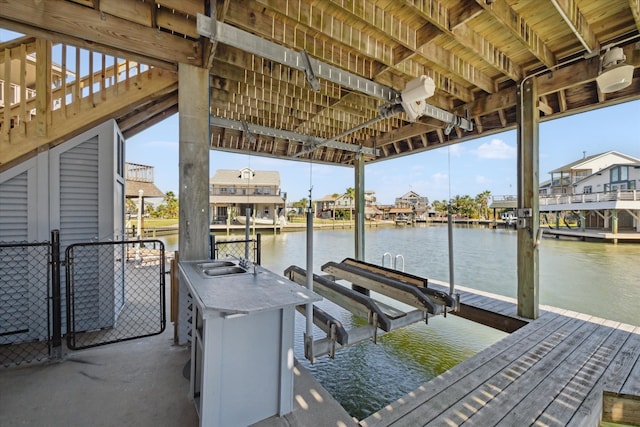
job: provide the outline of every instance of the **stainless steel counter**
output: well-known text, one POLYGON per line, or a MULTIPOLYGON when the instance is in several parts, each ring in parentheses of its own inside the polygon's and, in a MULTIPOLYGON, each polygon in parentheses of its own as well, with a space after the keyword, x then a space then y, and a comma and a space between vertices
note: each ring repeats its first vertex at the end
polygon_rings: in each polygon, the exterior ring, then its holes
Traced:
POLYGON ((293 409, 293 343, 295 306, 321 300, 320 296, 260 266, 242 264, 236 259, 179 262, 180 285, 193 303, 190 317, 192 345, 190 396, 193 400, 202 426, 234 426, 249 425, 275 415, 284 415, 293 409))
POLYGON ((180 269, 186 278, 193 297, 197 299, 205 310, 213 310, 230 314, 241 313, 245 314, 289 306, 293 306, 321 300, 321 297, 291 281, 260 266, 249 265, 246 273, 236 273, 216 275, 207 275, 204 271, 239 266, 239 259, 229 258, 218 262, 229 262, 233 265, 214 264, 220 267, 206 268, 213 262, 209 260, 180 262, 180 269))

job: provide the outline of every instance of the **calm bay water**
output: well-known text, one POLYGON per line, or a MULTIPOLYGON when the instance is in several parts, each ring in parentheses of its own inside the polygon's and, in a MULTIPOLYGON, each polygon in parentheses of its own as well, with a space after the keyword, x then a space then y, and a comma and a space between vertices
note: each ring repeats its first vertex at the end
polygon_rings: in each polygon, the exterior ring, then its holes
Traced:
MULTIPOLYGON (((334 361, 325 356, 312 365, 304 360, 303 345, 304 319, 299 315, 296 319, 296 356, 346 409, 356 418, 361 419, 502 338, 504 333, 452 316, 431 319, 428 324, 415 324, 380 337, 377 344, 363 343, 338 352, 334 361)), ((549 239, 543 239, 540 248, 540 303, 569 309, 640 326, 640 282, 640 245, 597 243, 549 239)), ((512 230, 493 230, 471 227, 455 227, 453 235, 456 284, 513 297, 517 291, 516 256, 516 232, 512 230)), ((365 238, 365 261, 380 264, 384 253, 401 254, 405 260, 405 271, 433 279, 448 281, 448 246, 446 225, 419 225, 415 227, 366 229, 365 238)), ((290 265, 306 266, 306 232, 262 236, 262 265, 280 274, 290 265)), ((329 261, 339 261, 354 254, 353 230, 314 231, 314 272, 319 273, 321 265, 329 261)), ((347 325, 356 325, 360 320, 330 303, 324 302, 320 305, 347 325)), ((168 239, 168 250, 174 250, 175 241, 168 239)))

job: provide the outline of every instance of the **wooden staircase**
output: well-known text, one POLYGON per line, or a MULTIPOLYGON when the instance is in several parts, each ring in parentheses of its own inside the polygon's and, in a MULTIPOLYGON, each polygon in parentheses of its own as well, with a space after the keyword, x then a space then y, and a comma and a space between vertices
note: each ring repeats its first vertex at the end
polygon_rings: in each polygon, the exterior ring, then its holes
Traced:
POLYGON ((62 44, 54 44, 50 41, 31 37, 22 37, 0 45, 0 172, 42 151, 61 143, 109 119, 115 119, 126 138, 133 135, 178 111, 178 79, 175 70, 162 69, 93 51, 89 49, 62 44))

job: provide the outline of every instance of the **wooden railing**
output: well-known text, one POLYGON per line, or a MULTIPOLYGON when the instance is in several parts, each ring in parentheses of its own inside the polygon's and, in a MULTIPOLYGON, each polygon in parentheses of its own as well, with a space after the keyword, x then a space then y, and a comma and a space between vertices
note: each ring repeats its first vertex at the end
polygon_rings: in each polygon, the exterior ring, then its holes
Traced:
POLYGON ((618 201, 640 201, 640 193, 636 190, 620 190, 616 191, 595 193, 591 193, 568 195, 560 195, 540 196, 540 206, 568 204, 601 202, 618 201))
POLYGON ((89 124, 94 125, 109 118, 144 97, 148 97, 177 81, 177 77, 170 71, 155 69, 146 65, 87 49, 30 37, 23 37, 0 45, 0 166, 43 145, 50 144, 54 145, 69 135, 77 133, 80 128, 89 124))

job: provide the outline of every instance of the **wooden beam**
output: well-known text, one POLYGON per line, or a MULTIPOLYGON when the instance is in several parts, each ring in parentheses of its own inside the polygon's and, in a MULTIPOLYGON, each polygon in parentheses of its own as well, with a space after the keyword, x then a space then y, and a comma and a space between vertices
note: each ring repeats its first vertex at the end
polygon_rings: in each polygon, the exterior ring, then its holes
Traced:
MULTIPOLYGON (((0 9, 0 18, 36 29, 59 34, 51 34, 46 38, 53 38, 60 42, 58 35, 69 36, 112 48, 121 53, 119 57, 127 57, 127 52, 170 62, 174 64, 181 63, 199 66, 202 62, 199 43, 150 28, 108 15, 101 15, 92 9, 65 1, 42 0, 37 2, 31 1, 22 2, 12 1, 3 3, 0 9)), ((30 30, 25 31, 23 26, 23 32, 33 34, 30 30)))
MULTIPOLYGON (((545 99, 541 99, 536 102, 536 106, 538 110, 542 112, 546 115, 550 115, 553 114, 553 108, 547 104, 545 99)), ((542 97, 545 98, 547 97, 542 97)))
POLYGON ((163 111, 148 118, 143 121, 136 124, 125 131, 123 129, 123 134, 125 138, 129 138, 136 135, 141 132, 175 114, 178 113, 178 105, 176 104, 163 111))
POLYGON ((483 133, 483 127, 481 119, 481 116, 476 116, 472 119, 474 119, 476 130, 477 128, 477 133, 479 134, 483 133))
POLYGON ((535 81, 531 79, 526 81, 518 95, 520 101, 517 105, 518 131, 518 209, 529 208, 532 216, 526 217, 519 215, 519 221, 525 221, 525 226, 518 225, 517 236, 517 261, 518 287, 517 291, 518 307, 518 315, 530 319, 537 319, 539 315, 539 253, 537 244, 539 225, 539 159, 539 149, 538 128, 539 114, 536 104, 538 97, 536 93, 535 81))
POLYGON ((170 10, 178 11, 185 14, 189 16, 196 17, 198 13, 205 14, 205 3, 201 0, 155 0, 156 4, 164 7, 170 10))
POLYGON ((200 36, 197 32, 196 25, 196 16, 188 17, 181 14, 174 13, 168 9, 162 8, 157 10, 156 15, 156 26, 162 28, 170 30, 190 37, 196 39, 200 38, 200 36))
POLYGON ((504 127, 507 125, 507 119, 503 109, 499 109, 498 112, 499 117, 501 125, 504 127))
POLYGON ((516 13, 511 7, 506 0, 494 0, 489 3, 484 0, 476 0, 476 2, 495 18, 512 34, 537 58, 548 67, 555 65, 556 59, 553 53, 540 37, 526 21, 523 17, 516 13))
POLYGON ((599 44, 595 34, 577 4, 575 0, 551 0, 553 5, 573 32, 576 37, 588 52, 590 52, 595 49, 599 48, 599 44))
POLYGON ((177 91, 171 94, 163 100, 159 101, 148 107, 147 106, 117 122, 122 132, 127 132, 141 123, 145 123, 151 118, 157 115, 162 114, 166 111, 171 110, 178 105, 178 96, 177 91))
POLYGON ((461 3, 455 7, 449 10, 449 17, 450 27, 452 30, 459 26, 464 24, 468 21, 480 15, 484 10, 481 6, 476 3, 471 1, 461 3))
POLYGON ((640 31, 640 0, 629 0, 629 5, 636 24, 637 29, 640 31))
POLYGON ((559 90, 557 93, 558 97, 558 101, 560 112, 564 112, 567 111, 567 104, 566 95, 564 90, 559 90))
POLYGON ((124 19, 147 27, 153 27, 152 17, 152 13, 154 5, 150 3, 145 3, 134 0, 100 0, 99 6, 99 10, 104 13, 117 17, 127 17, 124 19))
POLYGON ((407 7, 425 19, 432 25, 445 34, 449 35, 466 48, 474 52, 479 58, 498 71, 515 81, 521 80, 522 72, 520 66, 515 63, 503 52, 485 38, 476 32, 463 22, 456 22, 455 27, 451 27, 448 8, 443 3, 438 0, 431 0, 427 2, 423 1, 418 2, 416 1, 407 2, 407 7))

